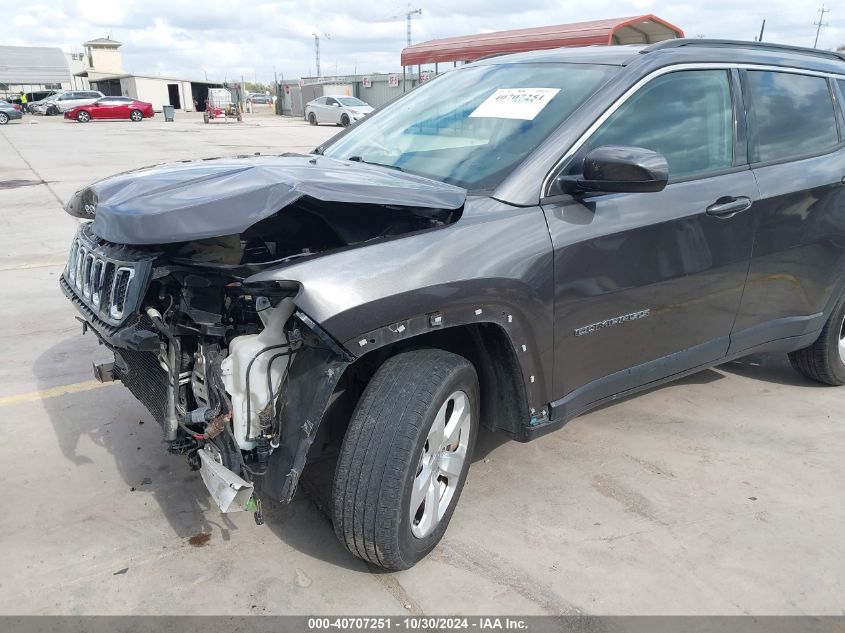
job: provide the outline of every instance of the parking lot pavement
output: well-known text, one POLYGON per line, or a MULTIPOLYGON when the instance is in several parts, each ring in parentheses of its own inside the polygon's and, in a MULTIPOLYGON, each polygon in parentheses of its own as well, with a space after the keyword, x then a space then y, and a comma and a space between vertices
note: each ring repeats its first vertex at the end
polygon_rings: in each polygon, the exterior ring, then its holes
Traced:
POLYGON ((483 431, 458 511, 442 544, 416 568, 397 574, 375 573, 341 549, 326 518, 301 492, 290 506, 266 508, 267 526, 257 527, 249 514, 221 515, 183 459, 166 455, 157 425, 122 386, 92 383, 90 362, 108 358, 90 334, 83 338, 72 308, 56 285, 76 222, 61 211, 61 202, 82 184, 118 171, 169 160, 262 152, 308 151, 338 130, 265 115, 248 116, 243 124, 203 124, 200 115, 178 113, 174 124, 161 120, 76 124, 49 117, 0 127, 0 227, 5 245, 1 252, 0 408, 3 430, 0 459, 4 467, 0 529, 0 612, 7 614, 351 613, 504 614, 840 614, 845 590, 845 508, 841 494, 845 432, 842 415, 845 392, 808 383, 778 355, 745 359, 600 409, 535 442, 521 445, 483 431))

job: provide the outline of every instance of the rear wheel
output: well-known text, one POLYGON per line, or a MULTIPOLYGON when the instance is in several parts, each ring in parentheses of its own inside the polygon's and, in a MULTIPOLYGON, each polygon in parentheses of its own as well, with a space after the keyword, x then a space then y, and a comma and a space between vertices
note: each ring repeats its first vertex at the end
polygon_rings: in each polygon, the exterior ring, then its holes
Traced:
POLYGON ((130 112, 130 120, 134 122, 139 122, 143 120, 143 113, 139 110, 135 109, 130 112))
POLYGON ((398 354, 384 363, 369 383, 355 411, 344 439, 336 470, 332 498, 332 514, 336 535, 351 553, 375 565, 391 570, 407 569, 427 555, 443 536, 456 506, 467 474, 477 432, 479 399, 478 379, 474 367, 463 357, 439 349, 423 349, 398 354))
POLYGON ((825 325, 819 337, 812 345, 790 354, 790 360, 794 368, 812 380, 835 386, 845 385, 845 296, 843 296, 838 305, 825 325))
POLYGON ((4 125, 8 123, 9 119, 8 115, 2 112, 0 112, 0 125, 4 125))
POLYGON ((85 123, 90 122, 91 118, 90 114, 86 111, 81 111, 77 113, 76 117, 77 121, 81 123, 85 123))
POLYGON ((314 112, 311 112, 308 117, 308 120, 310 124, 316 126, 318 123, 316 116, 314 112))

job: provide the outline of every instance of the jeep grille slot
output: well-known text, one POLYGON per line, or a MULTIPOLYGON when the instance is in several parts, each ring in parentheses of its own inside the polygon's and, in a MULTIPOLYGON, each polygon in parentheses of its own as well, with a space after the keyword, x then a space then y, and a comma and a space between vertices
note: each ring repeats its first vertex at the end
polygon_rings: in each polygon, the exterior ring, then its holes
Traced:
POLYGON ((111 297, 110 316, 115 319, 119 319, 123 316, 125 305, 125 301, 129 286, 134 276, 134 269, 123 266, 116 271, 111 292, 111 297))
POLYGON ((127 306, 133 285, 136 281, 138 266, 150 266, 148 261, 129 262, 113 260, 109 256, 109 247, 87 244, 78 236, 73 240, 64 274, 67 287, 98 316, 107 322, 114 323, 120 321, 128 314, 127 309, 134 310, 134 306, 127 306))

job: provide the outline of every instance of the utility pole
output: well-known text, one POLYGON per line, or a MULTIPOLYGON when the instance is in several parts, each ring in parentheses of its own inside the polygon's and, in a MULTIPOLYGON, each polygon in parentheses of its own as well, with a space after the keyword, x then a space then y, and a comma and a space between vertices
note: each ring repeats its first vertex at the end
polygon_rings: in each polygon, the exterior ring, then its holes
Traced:
POLYGON ((407 45, 407 46, 411 46, 411 19, 413 15, 422 15, 422 9, 415 9, 411 10, 409 4, 409 10, 406 14, 407 45))
POLYGON ((315 53, 316 75, 319 77, 321 73, 320 70, 320 46, 319 42, 320 38, 317 33, 312 33, 315 43, 315 53))
POLYGON ((823 22, 825 13, 829 13, 831 9, 826 9, 823 4, 822 7, 818 10, 820 14, 819 22, 812 23, 817 26, 817 30, 814 44, 813 48, 817 48, 820 31, 821 27, 829 25, 825 22, 823 22))

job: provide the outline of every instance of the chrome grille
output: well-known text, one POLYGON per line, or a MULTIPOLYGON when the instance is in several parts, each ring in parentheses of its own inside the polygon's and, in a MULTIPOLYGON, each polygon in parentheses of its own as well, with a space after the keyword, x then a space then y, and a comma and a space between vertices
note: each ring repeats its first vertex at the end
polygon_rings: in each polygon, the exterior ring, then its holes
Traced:
POLYGON ((122 321, 127 311, 127 299, 133 286, 137 281, 136 266, 148 265, 148 262, 127 262, 114 260, 97 247, 87 244, 77 235, 72 242, 64 276, 67 283, 73 293, 92 309, 95 314, 110 323, 122 321))

